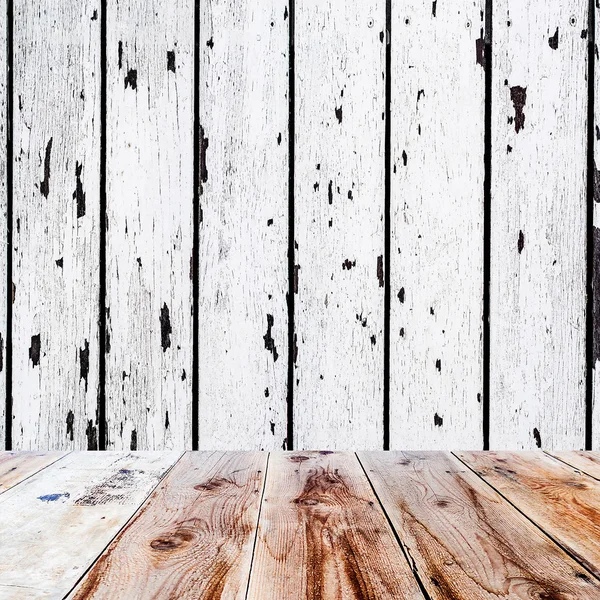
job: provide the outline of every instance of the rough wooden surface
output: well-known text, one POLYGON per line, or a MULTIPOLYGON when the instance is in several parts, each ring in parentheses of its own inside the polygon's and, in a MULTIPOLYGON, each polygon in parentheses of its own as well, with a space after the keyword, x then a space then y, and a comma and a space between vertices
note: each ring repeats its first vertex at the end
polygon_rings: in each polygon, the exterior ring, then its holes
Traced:
POLYGON ((592 600, 600 597, 599 558, 596 548, 600 482, 543 453, 460 453, 461 459, 446 452, 364 452, 358 453, 320 452, 224 453, 220 452, 187 452, 159 483, 160 478, 177 459, 176 453, 71 453, 0 495, 0 598, 120 598, 188 598, 212 600, 397 600, 592 600), (481 477, 462 461, 468 461, 481 477))
POLYGON ((0 452, 0 493, 5 491, 50 465, 66 455, 64 452, 0 452))
POLYGON ((86 576, 73 595, 74 599, 127 598, 186 598, 198 600, 229 599, 245 599, 261 495, 267 460, 267 453, 202 453, 187 453, 170 472, 144 507, 115 540, 86 576))
POLYGON ((323 452, 303 452, 290 454, 272 453, 267 477, 248 596, 248 600, 299 600, 337 598, 346 600, 370 599, 419 600, 422 596, 400 547, 396 544, 393 533, 354 454, 323 452))
POLYGON ((0 495, 0 547, 4 549, 0 554, 0 595, 1 599, 44 598, 63 598, 92 564, 123 525, 128 521, 180 454, 174 452, 150 453, 75 452, 0 495))
MULTIPOLYGON (((600 60, 600 54, 597 54, 593 76, 594 94, 595 103, 593 109, 594 118, 593 129, 593 219, 591 255, 587 256, 588 266, 592 271, 592 342, 591 346, 592 352, 591 362, 592 370, 589 374, 592 378, 592 448, 600 448, 600 368, 599 364, 600 358, 600 60)), ((595 37, 588 39, 600 40, 600 7, 596 1, 593 6, 595 11, 595 37)), ((596 52, 598 48, 596 40, 590 51, 596 52)))
POLYGON ((600 584, 575 562, 466 467, 450 454, 437 452, 358 453, 368 475, 404 546, 413 566, 432 600, 449 600, 556 598, 597 598, 600 593, 600 584))
POLYGON ((16 0, 14 4, 13 101, 14 108, 13 139, 14 169, 13 196, 13 328, 12 333, 13 449, 48 449, 97 448, 99 260, 100 47, 99 2, 95 0, 60 0, 50 3, 39 0, 16 0))
POLYGON ((552 452, 548 452, 548 453, 576 469, 586 473, 596 479, 600 480, 600 453, 596 452, 578 451, 552 452))
POLYGON ((494 4, 493 19, 491 237, 490 330, 490 447, 497 450, 530 448, 583 449, 585 420, 586 188, 587 26, 587 0, 576 0, 570 3, 511 0, 499 0, 494 4))
POLYGON ((487 454, 461 453, 456 454, 468 465, 555 540, 565 547, 599 578, 600 576, 600 482, 580 472, 576 472, 570 467, 540 452, 523 454, 496 452, 487 454))
POLYGON ((296 114, 295 119, 295 234, 294 247, 295 329, 293 343, 294 377, 294 424, 295 448, 380 449, 383 443, 383 378, 384 210, 385 10, 385 0, 368 0, 360 4, 302 0, 295 3, 296 114))
POLYGON ((107 448, 119 450, 191 449, 192 315, 192 282, 190 274, 193 240, 193 116, 194 4, 192 0, 178 0, 166 3, 158 0, 110 0, 107 5, 107 296, 106 386, 107 448))
POLYGON ((262 0, 258 2, 208 0, 200 3, 199 79, 197 92, 200 96, 199 135, 200 168, 199 325, 199 449, 278 449, 286 447, 286 411, 288 358, 287 273, 288 217, 288 48, 289 8, 286 0, 262 0))
POLYGON ((433 2, 412 1, 392 4, 391 197, 390 410, 390 448, 416 449, 483 448, 483 256, 484 130, 484 1, 433 2))
MULTIPOLYGON (((7 27, 7 0, 0 0, 0 7, 0 56, 0 282, 7 282, 7 263, 9 251, 8 242, 8 229, 12 228, 12 224, 8 223, 7 214, 8 207, 7 172, 8 125, 7 86, 8 62, 7 27)), ((4 285, 0 289, 0 451, 5 447, 6 429, 6 402, 1 401, 6 397, 6 368, 8 291, 4 285)))

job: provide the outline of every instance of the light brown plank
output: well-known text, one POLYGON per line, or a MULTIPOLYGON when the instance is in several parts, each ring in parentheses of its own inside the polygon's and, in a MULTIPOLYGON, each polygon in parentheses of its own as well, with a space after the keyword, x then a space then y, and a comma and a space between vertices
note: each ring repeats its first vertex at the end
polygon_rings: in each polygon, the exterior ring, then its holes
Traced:
POLYGON ((546 453, 552 456, 597 479, 600 479, 600 453, 587 451, 570 451, 556 452, 552 451, 546 453))
POLYGON ((507 452, 473 453, 461 452, 456 454, 466 463, 549 535, 565 547, 600 578, 600 483, 539 451, 515 453, 507 452))
POLYGON ((0 493, 2 493, 68 454, 67 452, 0 452, 0 493))
POLYGON ((304 452, 300 453, 275 453, 271 455, 260 519, 257 544, 247 600, 368 599, 423 599, 417 583, 355 455, 345 453, 304 452))
POLYGON ((146 505, 113 542, 87 575, 72 597, 78 599, 123 598, 187 598, 196 600, 243 599, 246 591, 267 457, 266 453, 202 453, 186 453, 153 494, 146 505))
POLYGON ((425 588, 433 600, 554 599, 596 599, 600 597, 600 584, 578 564, 456 458, 446 453, 436 452, 367 453, 358 454, 373 485, 399 536, 403 541, 425 588))
POLYGON ((181 455, 175 452, 149 453, 75 452, 0 495, 0 599, 63 599, 145 500, 164 474, 181 455))

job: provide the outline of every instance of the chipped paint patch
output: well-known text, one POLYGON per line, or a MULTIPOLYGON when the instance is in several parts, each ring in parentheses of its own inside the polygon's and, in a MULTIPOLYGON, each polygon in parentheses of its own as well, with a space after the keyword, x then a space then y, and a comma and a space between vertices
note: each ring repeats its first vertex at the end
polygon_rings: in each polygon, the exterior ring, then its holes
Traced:
POLYGON ((524 109, 526 102, 527 95, 526 93, 528 88, 519 86, 514 86, 510 88, 511 99, 513 103, 515 114, 514 118, 515 132, 519 133, 524 127, 525 120, 524 109))
POLYGON ((54 502, 62 498, 68 499, 71 495, 68 493, 53 493, 55 494, 50 494, 39 496, 38 499, 44 502, 54 502))

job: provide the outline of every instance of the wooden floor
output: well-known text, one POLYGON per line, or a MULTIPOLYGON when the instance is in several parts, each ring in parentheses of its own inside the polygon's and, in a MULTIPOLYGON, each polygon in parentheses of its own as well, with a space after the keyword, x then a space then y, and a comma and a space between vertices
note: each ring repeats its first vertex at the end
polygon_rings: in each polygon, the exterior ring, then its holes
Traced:
POLYGON ((364 452, 360 453, 322 452, 189 452, 185 453, 149 452, 0 453, 0 598, 103 598, 126 599, 163 598, 277 600, 293 599, 338 600, 364 599, 433 600, 486 599, 560 600, 600 598, 600 453, 487 452, 364 452))

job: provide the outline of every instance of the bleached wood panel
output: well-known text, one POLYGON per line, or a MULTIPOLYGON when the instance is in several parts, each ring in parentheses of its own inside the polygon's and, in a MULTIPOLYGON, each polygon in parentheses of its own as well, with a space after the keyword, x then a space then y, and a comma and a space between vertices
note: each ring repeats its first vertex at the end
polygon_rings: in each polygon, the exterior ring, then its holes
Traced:
POLYGON ((384 176, 385 47, 386 0, 339 3, 310 0, 298 0, 295 9, 295 65, 296 69, 295 128, 295 330, 293 342, 295 448, 375 449, 383 446, 384 207, 385 203, 384 176))
POLYGON ((583 449, 585 420, 586 131, 587 98, 587 0, 575 0, 571 3, 510 0, 497 0, 493 11, 492 140, 490 306, 490 447, 494 449, 546 448, 551 449, 583 449))
MULTIPOLYGON (((588 258, 588 268, 592 269, 592 359, 592 370, 591 374, 592 380, 592 449, 600 449, 600 368, 599 364, 600 358, 600 55, 598 51, 598 42, 596 41, 592 50, 595 54, 593 81, 594 90, 593 157, 593 217, 592 240, 592 254, 588 258)), ((600 7, 596 1, 594 5, 595 15, 595 40, 600 40, 600 7)))
POLYGON ((7 244, 7 232, 10 225, 7 220, 8 197, 7 192, 7 151, 8 143, 7 118, 8 114, 7 97, 8 48, 7 43, 7 0, 0 0, 0 67, 0 228, 0 282, 4 282, 0 288, 0 450, 5 448, 6 426, 6 376, 7 302, 7 263, 9 248, 7 244))
POLYGON ((204 449, 270 449, 286 447, 286 421, 288 324, 286 298, 288 286, 287 265, 288 226, 288 57, 289 9, 286 0, 267 0, 259 2, 208 0, 200 3, 199 142, 200 245, 199 252, 199 448, 204 449))
POLYGON ((422 596, 410 568, 363 471, 354 454, 323 452, 297 452, 291 453, 271 453, 261 512, 251 577, 247 596, 248 600, 301 600, 335 598, 354 600, 369 598, 384 600, 421 600, 422 596))
POLYGON ((99 0, 60 0, 49 2, 38 0, 14 0, 14 104, 13 283, 12 379, 13 383, 13 449, 97 449, 99 265, 100 37, 99 0))
POLYGON ((401 449, 449 449, 457 446, 476 449, 483 448, 483 238, 485 65, 484 54, 484 0, 430 3, 412 0, 392 5, 391 138, 391 256, 390 349, 390 447, 401 449))
POLYGON ((21 452, 0 452, 0 494, 14 486, 60 459, 64 457, 67 453, 63 452, 51 452, 23 451, 21 452))
POLYGON ((175 452, 145 453, 75 452, 0 495, 0 586, 1 599, 44 598, 64 598, 122 527, 132 516, 181 454, 175 452))
POLYGON ((214 600, 218 599, 244 600, 250 574, 261 496, 268 457, 266 453, 249 453, 194 452, 185 454, 147 501, 144 507, 107 549, 82 581, 70 598, 82 600, 124 598, 177 598, 193 600, 214 600))
POLYGON ((108 449, 183 449, 191 446, 192 316, 192 288, 191 263, 193 240, 193 144, 194 2, 190 0, 163 2, 159 0, 110 0, 107 5, 107 273, 106 405, 108 449))

